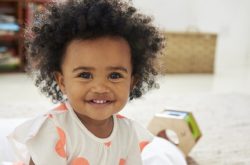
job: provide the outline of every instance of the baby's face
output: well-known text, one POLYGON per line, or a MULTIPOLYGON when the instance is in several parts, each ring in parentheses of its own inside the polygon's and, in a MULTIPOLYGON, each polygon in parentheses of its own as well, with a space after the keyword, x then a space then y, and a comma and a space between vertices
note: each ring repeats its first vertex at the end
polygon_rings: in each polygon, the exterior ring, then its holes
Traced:
POLYGON ((95 120, 97 121, 109 119, 110 116, 120 111, 124 107, 128 100, 129 95, 133 82, 131 58, 131 54, 129 44, 124 39, 120 38, 103 37, 91 40, 74 40, 68 45, 62 65, 62 73, 56 73, 57 81, 62 91, 68 98, 75 112, 83 118, 95 120))

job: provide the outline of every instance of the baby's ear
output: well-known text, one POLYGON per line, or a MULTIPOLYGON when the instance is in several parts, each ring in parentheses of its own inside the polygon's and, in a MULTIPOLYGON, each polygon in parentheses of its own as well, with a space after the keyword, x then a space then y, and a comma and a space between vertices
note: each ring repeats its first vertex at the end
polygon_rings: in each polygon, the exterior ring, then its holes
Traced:
POLYGON ((66 94, 64 81, 64 77, 62 73, 58 71, 56 71, 55 73, 54 71, 54 76, 57 83, 60 89, 63 93, 64 94, 66 94))

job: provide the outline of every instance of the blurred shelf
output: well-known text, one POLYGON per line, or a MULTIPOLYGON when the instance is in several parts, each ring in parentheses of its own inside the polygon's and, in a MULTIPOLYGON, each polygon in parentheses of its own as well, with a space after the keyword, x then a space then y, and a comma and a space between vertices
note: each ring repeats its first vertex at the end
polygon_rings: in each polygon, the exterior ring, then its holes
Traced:
MULTIPOLYGON (((22 72, 24 71, 24 67, 26 63, 25 56, 24 39, 23 35, 25 26, 27 26, 31 25, 34 21, 34 16, 35 12, 41 12, 44 8, 45 3, 52 2, 52 0, 0 0, 0 15, 2 15, 2 19, 1 19, 0 23, 2 23, 2 30, 0 30, 0 48, 3 47, 14 52, 12 56, 14 58, 18 58, 20 62, 20 64, 1 65, 1 60, 0 63, 0 73, 7 72, 22 72), (9 24, 7 23, 12 23, 18 25, 19 29, 18 30, 14 30, 9 27, 9 29, 3 29, 4 24, 9 24)), ((2 54, 4 53, 6 52, 2 52, 2 54)))
POLYGON ((6 42, 4 41, 9 42, 18 41, 19 37, 19 34, 15 34, 13 35, 0 35, 0 42, 6 42))

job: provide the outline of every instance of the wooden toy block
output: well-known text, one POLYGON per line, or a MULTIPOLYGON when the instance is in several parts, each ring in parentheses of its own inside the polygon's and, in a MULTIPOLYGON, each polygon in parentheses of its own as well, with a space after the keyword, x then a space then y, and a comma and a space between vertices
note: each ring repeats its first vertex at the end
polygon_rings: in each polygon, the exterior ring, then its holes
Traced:
POLYGON ((169 137, 168 136, 169 140, 176 144, 183 153, 187 156, 191 150, 198 141, 202 135, 202 134, 194 117, 191 112, 180 111, 172 110, 165 110, 161 112, 156 114, 155 114, 154 118, 151 121, 148 126, 148 129, 152 134, 157 135, 161 132, 164 131, 168 132, 168 130, 172 131, 176 134, 178 139, 176 140, 179 142, 175 143, 173 138, 169 137))

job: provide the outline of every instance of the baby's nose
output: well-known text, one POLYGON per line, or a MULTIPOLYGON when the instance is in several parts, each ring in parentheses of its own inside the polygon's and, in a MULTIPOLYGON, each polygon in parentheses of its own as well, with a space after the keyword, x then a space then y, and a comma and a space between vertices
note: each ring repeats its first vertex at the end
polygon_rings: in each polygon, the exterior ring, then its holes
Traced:
POLYGON ((91 90, 93 93, 106 93, 110 92, 110 89, 107 83, 108 82, 95 82, 92 87, 91 90))

